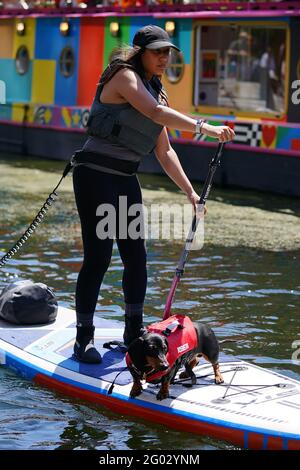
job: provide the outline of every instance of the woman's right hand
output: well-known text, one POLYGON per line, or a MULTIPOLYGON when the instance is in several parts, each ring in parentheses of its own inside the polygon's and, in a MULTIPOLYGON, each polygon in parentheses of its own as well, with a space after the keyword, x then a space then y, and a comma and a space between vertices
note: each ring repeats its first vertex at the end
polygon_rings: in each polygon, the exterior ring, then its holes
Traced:
POLYGON ((205 123, 202 126, 202 133, 209 136, 210 137, 217 139, 221 142, 227 142, 233 140, 235 136, 235 133, 233 129, 232 129, 228 126, 216 126, 205 123))

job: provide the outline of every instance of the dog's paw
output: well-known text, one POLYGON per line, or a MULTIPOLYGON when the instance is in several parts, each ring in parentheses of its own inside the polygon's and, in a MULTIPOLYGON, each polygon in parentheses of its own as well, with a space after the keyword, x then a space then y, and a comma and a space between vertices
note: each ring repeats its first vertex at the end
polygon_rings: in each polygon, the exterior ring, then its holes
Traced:
POLYGON ((143 389, 141 385, 135 384, 134 384, 130 392, 130 398, 134 398, 140 395, 143 391, 143 389))
POLYGON ((215 377, 215 384, 218 384, 216 385, 224 383, 224 380, 221 374, 215 377))
POLYGON ((186 371, 182 371, 179 375, 179 379, 185 379, 189 377, 186 371))

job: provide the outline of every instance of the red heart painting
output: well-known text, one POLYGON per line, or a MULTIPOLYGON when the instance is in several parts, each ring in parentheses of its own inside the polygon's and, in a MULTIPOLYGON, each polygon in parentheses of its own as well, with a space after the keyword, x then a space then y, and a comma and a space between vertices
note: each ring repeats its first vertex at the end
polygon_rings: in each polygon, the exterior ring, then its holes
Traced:
POLYGON ((274 141, 275 137, 276 139, 277 128, 276 126, 270 125, 263 125, 262 128, 262 132, 263 140, 264 144, 268 147, 271 146, 274 141))

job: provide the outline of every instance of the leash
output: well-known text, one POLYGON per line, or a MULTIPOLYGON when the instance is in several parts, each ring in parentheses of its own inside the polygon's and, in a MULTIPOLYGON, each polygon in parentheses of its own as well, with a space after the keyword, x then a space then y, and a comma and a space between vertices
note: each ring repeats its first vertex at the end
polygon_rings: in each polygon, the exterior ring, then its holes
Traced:
POLYGON ((119 375, 127 370, 127 364, 115 377, 109 388, 107 392, 107 395, 111 395, 113 391, 114 385, 115 387, 115 382, 117 378, 119 375))
MULTIPOLYGON (((164 314, 163 320, 166 320, 171 314, 171 307, 176 290, 178 284, 184 272, 184 267, 187 260, 198 225, 200 220, 196 213, 193 218, 191 226, 177 267, 175 273, 172 283, 170 291, 167 298, 164 314)), ((206 178, 201 194, 200 198, 197 205, 200 209, 204 207, 205 204, 211 189, 213 177, 217 168, 220 164, 221 155, 222 155, 225 143, 219 143, 216 151, 209 165, 209 171, 206 178)))
POLYGON ((30 237, 35 231, 45 216, 47 212, 52 205, 57 199, 58 195, 56 192, 62 181, 66 177, 70 171, 73 165, 73 156, 69 163, 68 162, 58 183, 50 194, 41 208, 34 219, 23 234, 13 246, 0 260, 0 269, 21 249, 30 237))

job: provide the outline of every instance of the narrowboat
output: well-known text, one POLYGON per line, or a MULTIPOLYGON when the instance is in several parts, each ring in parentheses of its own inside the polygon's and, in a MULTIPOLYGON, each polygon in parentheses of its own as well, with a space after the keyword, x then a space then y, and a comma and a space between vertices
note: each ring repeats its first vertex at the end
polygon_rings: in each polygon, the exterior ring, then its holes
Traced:
MULTIPOLYGON (((236 139, 226 146, 224 161, 218 170, 216 180, 217 184, 255 189, 300 197, 300 1, 252 2, 151 3, 127 1, 109 5, 93 2, 62 6, 57 1, 43 6, 37 2, 27 9, 10 7, 3 1, 0 11, 0 151, 32 155, 47 158, 69 160, 73 152, 81 147, 86 137, 86 125, 99 77, 120 45, 131 44, 135 31, 147 24, 156 24, 164 28, 181 51, 172 50, 169 66, 162 80, 169 97, 170 106, 186 114, 204 118, 211 124, 227 123, 235 129, 236 139)), ((209 147, 217 144, 206 136, 170 129, 169 136, 187 174, 192 179, 204 180, 209 159, 209 147)), ((158 173, 162 171, 154 155, 143 158, 140 171, 158 173)))

